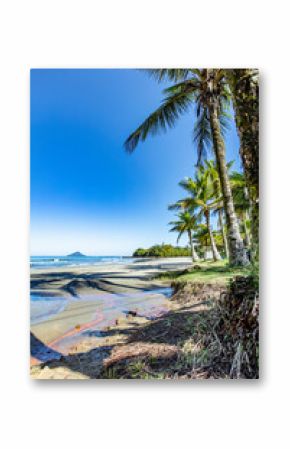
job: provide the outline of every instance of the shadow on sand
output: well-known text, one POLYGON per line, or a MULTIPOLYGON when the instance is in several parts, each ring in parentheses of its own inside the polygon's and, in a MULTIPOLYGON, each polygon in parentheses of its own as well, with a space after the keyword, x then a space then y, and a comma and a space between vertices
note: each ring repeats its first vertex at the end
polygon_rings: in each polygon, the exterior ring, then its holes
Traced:
POLYGON ((50 360, 60 359, 62 356, 62 354, 58 352, 47 346, 40 340, 31 332, 30 333, 30 346, 31 356, 36 359, 42 362, 46 362, 50 360))
POLYGON ((57 290, 61 296, 64 294, 68 294, 74 297, 78 297, 82 290, 87 289, 95 289, 93 290, 109 293, 120 293, 128 291, 136 292, 141 291, 148 291, 160 287, 160 282, 153 281, 153 277, 159 272, 157 270, 149 274, 139 275, 137 270, 144 269, 144 266, 133 266, 133 271, 137 272, 136 275, 124 276, 121 271, 96 273, 71 273, 66 271, 60 272, 52 272, 43 274, 34 273, 31 278, 31 293, 35 292, 39 295, 48 296, 50 293, 55 296, 57 290), (146 282, 147 285, 135 285, 125 281, 128 279, 141 282, 146 282), (149 285, 147 281, 151 281, 149 285))
MULTIPOLYGON (((109 346, 103 346, 95 348, 86 352, 68 355, 63 355, 50 349, 41 342, 32 334, 32 355, 41 362, 41 369, 47 367, 51 369, 62 367, 82 374, 91 379, 97 379, 108 378, 108 373, 107 366, 114 367, 114 360, 117 352, 117 372, 121 366, 124 366, 132 361, 146 361, 152 371, 153 376, 162 373, 171 373, 174 369, 174 364, 177 358, 178 348, 189 338, 193 336, 195 320, 200 318, 206 314, 207 310, 199 311, 189 310, 185 307, 177 312, 170 312, 142 326, 137 326, 133 321, 131 327, 124 329, 114 329, 106 331, 92 331, 88 330, 82 334, 86 337, 108 337, 116 335, 126 336, 126 343, 109 346), (156 356, 156 347, 158 350, 156 356)), ((206 302, 198 305, 206 304, 206 302)))

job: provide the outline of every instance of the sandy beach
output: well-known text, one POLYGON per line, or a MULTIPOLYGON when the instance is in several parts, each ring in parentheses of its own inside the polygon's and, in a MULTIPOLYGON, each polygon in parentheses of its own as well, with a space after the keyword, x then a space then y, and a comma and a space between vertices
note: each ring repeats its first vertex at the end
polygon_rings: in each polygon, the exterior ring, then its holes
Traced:
POLYGON ((134 314, 135 322, 137 317, 139 321, 153 319, 169 311, 170 304, 168 297, 171 293, 169 286, 154 278, 157 274, 166 271, 184 269, 191 265, 191 258, 144 259, 138 259, 131 263, 111 263, 100 265, 88 265, 39 269, 31 269, 31 309, 32 313, 31 334, 31 364, 35 365, 45 361, 59 358, 63 355, 81 352, 103 345, 108 342, 104 337, 104 330, 126 323, 134 314))

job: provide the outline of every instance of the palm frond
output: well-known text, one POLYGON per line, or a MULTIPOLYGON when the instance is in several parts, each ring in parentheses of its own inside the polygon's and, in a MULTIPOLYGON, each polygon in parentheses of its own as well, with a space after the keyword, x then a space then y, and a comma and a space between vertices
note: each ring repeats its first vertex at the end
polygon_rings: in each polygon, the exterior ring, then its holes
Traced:
POLYGON ((194 197, 188 197, 181 200, 180 199, 180 204, 182 204, 182 207, 190 212, 194 212, 195 210, 198 206, 194 197))
POLYGON ((179 243, 180 239, 182 236, 184 232, 185 231, 180 231, 177 237, 177 241, 176 239, 177 245, 179 243))
POLYGON ((185 178, 179 182, 179 186, 181 187, 188 192, 192 194, 196 192, 197 188, 197 184, 196 181, 191 178, 185 178))
POLYGON ((150 76, 154 78, 159 82, 166 80, 174 81, 174 82, 185 79, 189 75, 190 71, 190 69, 182 68, 175 68, 177 69, 171 68, 173 69, 145 69, 145 73, 146 71, 150 76))
POLYGON ((230 180, 235 207, 236 211, 240 212, 246 210, 250 208, 250 203, 247 189, 244 174, 241 173, 236 171, 233 171, 230 176, 230 180))
POLYGON ((212 210, 217 208, 221 208, 223 203, 222 197, 221 197, 219 198, 218 198, 212 201, 207 204, 208 208, 208 209, 212 210))
POLYGON ((140 141, 144 141, 148 134, 155 135, 161 130, 165 130, 174 126, 179 116, 187 112, 192 105, 194 100, 193 99, 192 93, 187 91, 167 96, 163 101, 161 106, 154 112, 129 136, 124 145, 126 150, 130 153, 134 151, 140 141))
POLYGON ((197 119, 194 126, 193 135, 193 142, 196 147, 197 153, 197 161, 196 166, 200 166, 201 162, 207 157, 208 151, 212 144, 212 137, 209 119, 208 118, 206 109, 202 107, 200 103, 197 106, 196 115, 197 113, 197 119))
POLYGON ((173 95, 183 93, 189 93, 196 92, 196 96, 198 94, 198 90, 200 87, 200 83, 197 79, 191 78, 187 80, 183 80, 183 81, 166 88, 162 91, 165 96, 169 95, 173 95))
POLYGON ((231 126, 231 116, 225 112, 222 111, 219 116, 220 126, 222 135, 225 139, 226 134, 229 130, 231 126))
POLYGON ((239 172, 235 171, 234 170, 231 174, 230 179, 233 187, 243 187, 247 184, 245 182, 245 178, 243 174, 239 172))
POLYGON ((180 210, 184 208, 183 204, 179 201, 175 202, 177 203, 173 203, 169 205, 168 206, 168 210, 180 210))
POLYGON ((204 217, 204 209, 201 208, 197 215, 197 220, 200 224, 201 223, 204 217))

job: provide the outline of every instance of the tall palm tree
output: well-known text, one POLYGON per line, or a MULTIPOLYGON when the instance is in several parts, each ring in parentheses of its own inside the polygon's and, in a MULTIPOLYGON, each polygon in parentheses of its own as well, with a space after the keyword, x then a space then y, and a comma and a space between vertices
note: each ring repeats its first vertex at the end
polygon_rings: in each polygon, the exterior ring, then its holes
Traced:
POLYGON ((229 101, 229 91, 226 81, 224 71, 219 69, 155 69, 148 72, 160 81, 166 78, 177 83, 164 90, 165 97, 160 107, 147 118, 128 138, 125 143, 125 148, 130 152, 134 151, 140 141, 144 141, 149 134, 155 134, 161 129, 165 130, 175 125, 177 120, 182 114, 194 110, 200 127, 200 139, 201 145, 198 149, 200 154, 202 147, 202 142, 206 142, 208 138, 202 130, 202 126, 207 130, 210 125, 210 138, 212 139, 224 202, 228 232, 229 256, 231 265, 245 265, 249 262, 239 230, 237 218, 235 213, 231 189, 227 169, 225 155, 225 146, 223 138, 220 119, 226 105, 229 101))
POLYGON ((178 243, 182 235, 186 232, 188 236, 189 243, 190 245, 192 258, 194 262, 198 261, 199 257, 195 249, 192 236, 192 232, 196 227, 196 216, 192 215, 187 211, 183 211, 177 214, 178 220, 169 222, 171 226, 170 232, 178 232, 177 243, 178 243))
MULTIPOLYGON (((205 164, 208 175, 211 180, 214 192, 216 198, 221 198, 222 196, 220 180, 217 169, 216 165, 213 160, 207 161, 206 159, 205 164)), ((226 258, 229 258, 229 251, 227 237, 224 224, 224 217, 223 219, 224 207, 222 202, 217 206, 216 211, 218 214, 218 220, 221 234, 222 234, 223 243, 225 252, 226 258)), ((227 164, 228 169, 232 166, 232 161, 227 164)))
POLYGON ((232 69, 227 71, 226 75, 232 94, 235 117, 238 132, 240 139, 240 151, 251 203, 251 225, 253 241, 253 253, 258 252, 259 226, 259 82, 257 69, 232 69))
POLYGON ((179 183, 181 187, 185 189, 190 195, 190 196, 183 199, 176 203, 179 207, 183 207, 189 210, 194 210, 198 209, 197 219, 201 219, 204 217, 210 241, 214 261, 220 260, 221 257, 216 245, 211 225, 211 212, 221 200, 219 197, 217 200, 214 196, 214 192, 208 176, 203 167, 200 167, 196 175, 196 179, 187 178, 179 183))

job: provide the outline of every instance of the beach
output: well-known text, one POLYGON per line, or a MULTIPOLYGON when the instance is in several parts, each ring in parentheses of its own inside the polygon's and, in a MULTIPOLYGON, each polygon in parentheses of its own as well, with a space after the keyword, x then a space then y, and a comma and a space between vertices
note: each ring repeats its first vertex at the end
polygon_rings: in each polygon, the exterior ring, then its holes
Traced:
MULTIPOLYGON (((182 257, 180 258, 137 259, 133 261, 118 263, 91 264, 75 266, 36 268, 31 268, 31 365, 35 366, 48 361, 59 359, 70 354, 82 353, 107 344, 112 344, 112 338, 108 339, 105 332, 121 326, 127 326, 133 318, 135 324, 153 320, 167 313, 170 308, 169 298, 171 294, 170 285, 155 278, 158 274, 167 271, 184 270, 192 264, 190 258, 182 257)), ((114 338, 118 338, 117 332, 114 338)))

